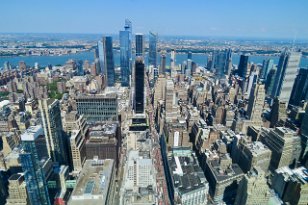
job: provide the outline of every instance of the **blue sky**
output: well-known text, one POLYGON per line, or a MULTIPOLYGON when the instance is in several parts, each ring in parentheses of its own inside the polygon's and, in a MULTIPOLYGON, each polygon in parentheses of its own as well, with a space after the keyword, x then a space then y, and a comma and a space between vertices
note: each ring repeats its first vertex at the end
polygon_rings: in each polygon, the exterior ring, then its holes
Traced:
POLYGON ((274 38, 289 38, 308 39, 308 0, 2 0, 0 4, 0 32, 61 33, 117 33, 123 26, 125 18, 129 18, 133 23, 133 32, 142 32, 146 33, 150 30, 157 32, 161 35, 179 35, 212 36, 249 37, 274 38))

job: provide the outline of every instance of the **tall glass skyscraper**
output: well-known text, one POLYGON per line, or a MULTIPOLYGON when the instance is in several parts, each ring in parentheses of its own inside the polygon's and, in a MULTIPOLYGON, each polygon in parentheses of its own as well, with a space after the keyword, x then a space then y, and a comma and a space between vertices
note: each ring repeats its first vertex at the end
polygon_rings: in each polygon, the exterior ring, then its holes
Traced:
POLYGON ((281 102, 289 102, 289 101, 296 76, 301 57, 301 53, 300 52, 296 52, 285 50, 281 55, 278 63, 276 75, 272 92, 272 97, 276 97, 277 96, 281 102))
POLYGON ((246 79, 247 76, 249 76, 249 72, 247 75, 248 69, 248 62, 249 56, 243 55, 240 56, 240 61, 239 63, 237 72, 239 76, 245 79, 246 79))
POLYGON ((143 38, 143 34, 139 33, 135 35, 136 52, 136 57, 139 56, 143 57, 143 51, 144 47, 143 43, 144 45, 143 38))
POLYGON ((113 52, 113 48, 112 37, 110 36, 104 36, 102 41, 103 43, 104 61, 104 73, 106 77, 108 86, 114 86, 115 82, 115 74, 114 63, 113 52))
POLYGON ((124 31, 120 31, 119 35, 120 37, 120 56, 121 76, 121 85, 124 86, 129 86, 129 77, 131 73, 131 48, 131 30, 132 30, 131 26, 131 22, 128 20, 126 20, 125 23, 125 29, 124 31))
POLYGON ((274 60, 272 59, 267 59, 263 61, 262 69, 260 77, 262 79, 266 79, 267 75, 268 72, 273 68, 274 64, 274 60))
POLYGON ((156 69, 157 65, 157 34, 153 33, 154 32, 149 32, 149 53, 148 64, 154 66, 156 69))
POLYGON ((105 73, 104 68, 104 50, 103 43, 102 41, 98 41, 97 48, 98 53, 99 65, 99 69, 98 73, 104 74, 105 73))
POLYGON ((143 113, 144 111, 144 82, 145 72, 143 58, 141 57, 137 57, 135 63, 135 99, 134 103, 135 113, 143 113))
POLYGON ((46 145, 44 137, 44 132, 41 126, 32 126, 27 129, 21 136, 22 151, 20 155, 20 160, 22 168, 24 173, 26 184, 29 200, 31 205, 51 205, 48 193, 47 185, 44 172, 43 167, 46 161, 50 160, 50 158, 47 158, 41 154, 43 153, 47 153, 46 145))

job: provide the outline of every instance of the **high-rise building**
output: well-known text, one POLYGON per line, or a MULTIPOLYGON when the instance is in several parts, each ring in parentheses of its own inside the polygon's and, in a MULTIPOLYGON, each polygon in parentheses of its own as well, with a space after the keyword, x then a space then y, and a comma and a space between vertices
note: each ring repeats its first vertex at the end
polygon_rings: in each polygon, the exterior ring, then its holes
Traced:
POLYGON ((113 52, 113 48, 112 37, 110 36, 104 36, 102 40, 103 45, 104 61, 103 63, 104 73, 106 77, 108 86, 114 86, 115 82, 115 72, 114 63, 113 52))
POLYGON ((95 64, 100 66, 95 68, 97 69, 97 74, 102 73, 100 74, 104 74, 106 68, 104 68, 105 62, 104 64, 105 59, 104 54, 105 53, 104 50, 103 42, 102 41, 98 41, 97 46, 97 52, 95 52, 96 58, 97 56, 99 60, 98 63, 99 61, 98 65, 97 63, 95 64))
POLYGON ((47 163, 50 159, 45 157, 43 153, 47 153, 46 144, 42 144, 41 142, 44 141, 44 132, 41 126, 32 126, 26 130, 26 132, 21 135, 22 145, 22 152, 20 155, 20 159, 25 178, 26 184, 29 200, 31 205, 51 205, 48 193, 47 184, 43 167, 43 165, 47 163))
POLYGON ((125 23, 125 30, 120 32, 119 37, 120 35, 120 57, 121 77, 121 85, 124 86, 129 86, 129 77, 131 73, 131 51, 132 53, 131 46, 131 22, 128 20, 126 20, 125 23))
POLYGON ((29 205, 29 202, 27 194, 25 179, 23 174, 19 174, 13 174, 9 179, 9 196, 7 199, 6 205, 29 205))
POLYGON ((136 57, 139 56, 143 57, 144 53, 144 41, 143 34, 139 33, 138 33, 136 34, 135 35, 135 41, 136 53, 136 57))
POLYGON ((187 54, 187 59, 193 60, 192 59, 192 52, 190 50, 187 54))
POLYGON ((80 60, 78 61, 77 62, 77 76, 83 76, 84 75, 83 62, 84 61, 80 60))
POLYGON ((63 130, 61 114, 60 104, 58 100, 52 99, 41 99, 43 100, 39 100, 39 107, 41 114, 44 131, 46 137, 46 141, 49 157, 55 162, 57 162, 61 164, 66 164, 68 161, 66 150, 66 141, 65 136, 63 130))
POLYGON ((149 32, 149 52, 148 63, 149 61, 148 65, 154 65, 152 66, 157 67, 157 34, 153 33, 154 32, 149 32))
POLYGON ((175 67, 175 59, 176 61, 175 56, 175 50, 173 49, 171 49, 170 64, 171 73, 171 77, 175 77, 176 72, 175 67))
POLYGON ((268 204, 269 199, 271 195, 268 187, 266 178, 265 177, 265 173, 260 169, 257 168, 252 170, 247 174, 245 176, 240 182, 239 184, 238 191, 235 202, 235 205, 239 205, 264 204, 268 204))
POLYGON ((296 106, 298 106, 302 103, 300 102, 303 101, 308 100, 308 69, 304 68, 301 68, 298 73, 293 86, 291 95, 290 99, 289 104, 296 106))
POLYGON ((144 58, 140 57, 136 59, 135 64, 135 80, 134 78, 135 84, 135 94, 134 107, 135 113, 143 113, 144 111, 144 83, 145 71, 143 59, 144 58))
POLYGON ((103 124, 99 124, 90 128, 90 130, 87 135, 87 139, 85 143, 86 153, 86 158, 88 159, 92 159, 96 156, 100 159, 113 159, 117 165, 118 160, 119 150, 119 149, 121 145, 121 136, 120 129, 117 123, 107 123, 103 124))
POLYGON ((167 55, 163 54, 161 56, 161 62, 160 67, 159 74, 165 74, 166 70, 166 56, 167 55))
POLYGON ((266 78, 265 87, 266 93, 267 95, 271 95, 271 94, 273 90, 274 83, 276 74, 276 68, 272 68, 268 73, 266 78))
POLYGON ((11 66, 9 62, 7 61, 4 62, 4 67, 3 67, 5 71, 11 70, 11 66))
POLYGON ((295 169, 291 169, 288 167, 283 167, 278 169, 273 173, 271 185, 275 192, 278 196, 284 203, 282 204, 300 205, 304 205, 308 204, 308 189, 307 172, 307 168, 303 167, 299 167, 295 169))
POLYGON ((240 59, 237 72, 238 75, 243 78, 246 79, 247 76, 249 76, 248 67, 248 62, 249 56, 245 55, 242 55, 241 54, 240 59))
POLYGON ((195 155, 192 151, 184 148, 173 148, 172 156, 168 157, 168 165, 169 169, 166 174, 168 185, 169 193, 171 201, 176 202, 176 204, 194 205, 198 205, 207 204, 207 198, 209 187, 208 183, 201 168, 195 155))
POLYGON ((226 60, 224 70, 225 75, 229 75, 231 73, 232 65, 232 49, 228 48, 230 49, 226 49, 225 51, 226 55, 226 60))
POLYGON ((270 165, 270 170, 273 171, 278 168, 286 166, 294 166, 298 162, 301 150, 301 140, 299 136, 293 131, 288 128, 282 127, 277 127, 274 129, 266 128, 262 128, 260 134, 260 138, 261 142, 267 146, 272 152, 271 160, 270 165))
POLYGON ((265 59, 267 60, 263 60, 262 70, 260 75, 260 79, 266 79, 268 71, 269 71, 273 68, 274 64, 274 63, 273 59, 265 59))
POLYGON ((263 109, 265 97, 265 92, 264 85, 255 83, 252 88, 252 90, 250 93, 249 102, 247 111, 249 119, 254 122, 262 122, 262 117, 261 117, 263 109))
POLYGON ((106 94, 86 95, 81 95, 76 98, 77 110, 78 114, 80 115, 84 115, 84 116, 88 122, 92 122, 92 123, 104 121, 116 121, 118 117, 118 107, 117 94, 115 93, 104 93, 106 94))
POLYGON ((280 100, 288 103, 290 98, 293 85, 296 77, 297 71, 301 57, 301 53, 299 52, 293 52, 285 50, 281 55, 279 61, 278 65, 274 84, 272 92, 272 97, 279 97, 280 100))
POLYGON ((236 156, 232 156, 233 160, 235 160, 236 159, 239 165, 245 174, 246 173, 251 170, 255 167, 258 167, 266 173, 268 172, 271 158, 271 154, 272 154, 270 149, 259 141, 252 142, 248 142, 242 139, 240 139, 237 148, 234 152, 236 156))
POLYGON ((131 75, 132 71, 132 23, 129 19, 125 19, 125 24, 124 28, 126 32, 127 30, 129 33, 129 40, 128 47, 129 53, 128 51, 129 63, 129 70, 131 75))
POLYGON ((85 137, 81 131, 80 129, 78 130, 73 130, 71 131, 70 142, 70 152, 73 165, 73 170, 78 173, 79 172, 81 171, 86 159, 86 152, 85 141, 85 137))

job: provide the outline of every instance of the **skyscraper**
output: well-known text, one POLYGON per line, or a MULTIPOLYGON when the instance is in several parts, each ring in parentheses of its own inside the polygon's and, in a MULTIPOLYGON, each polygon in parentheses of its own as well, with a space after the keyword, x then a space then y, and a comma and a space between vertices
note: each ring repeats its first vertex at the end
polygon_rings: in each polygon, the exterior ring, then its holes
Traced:
POLYGON ((79 76, 83 76, 84 74, 83 66, 83 62, 84 61, 80 60, 78 61, 77 62, 77 75, 79 76))
POLYGON ((262 122, 262 117, 261 117, 263 109, 265 97, 265 92, 264 85, 262 84, 257 84, 255 83, 252 87, 252 89, 250 93, 248 108, 248 115, 250 120, 254 122, 262 122))
POLYGON ((296 77, 297 71, 301 57, 301 53, 300 52, 296 52, 285 50, 281 55, 279 61, 276 74, 274 85, 272 92, 272 97, 276 97, 277 95, 281 101, 288 102, 290 98, 293 85, 296 77))
POLYGON ((232 49, 228 48, 230 49, 226 49, 225 51, 226 55, 226 59, 224 71, 225 75, 229 75, 231 71, 232 65, 232 49))
POLYGON ((161 63, 159 73, 161 74, 165 74, 166 70, 166 56, 167 55, 163 54, 161 56, 161 63))
POLYGON ((61 115, 60 104, 58 100, 52 99, 41 99, 43 100, 39 100, 39 107, 41 114, 44 131, 46 137, 46 141, 48 153, 50 158, 55 162, 57 162, 61 164, 65 164, 68 162, 67 155, 65 147, 66 142, 63 130, 61 115))
POLYGON ((125 29, 124 31, 120 31, 119 35, 120 37, 120 58, 121 76, 121 85, 124 86, 129 86, 129 77, 131 73, 131 23, 130 21, 126 19, 125 24, 125 29))
POLYGON ((102 41, 103 45, 104 61, 104 73, 106 77, 108 86, 114 86, 115 80, 115 72, 114 65, 113 50, 112 37, 110 36, 104 36, 102 41))
POLYGON ((129 52, 128 50, 129 58, 129 70, 131 75, 132 73, 132 22, 128 19, 126 19, 125 22, 125 31, 128 31, 129 33, 129 39, 128 48, 129 52))
POLYGON ((170 62, 171 64, 171 70, 175 69, 175 63, 176 53, 174 49, 172 49, 171 52, 170 62))
POLYGON ((43 141, 44 143, 44 134, 43 130, 41 126, 32 126, 26 130, 26 132, 21 135, 22 145, 22 152, 20 155, 20 159, 25 178, 28 195, 31 205, 51 205, 49 198, 45 176, 43 169, 43 165, 50 159, 40 155, 40 153, 47 152, 46 147, 42 146, 38 147, 38 145, 43 141))
POLYGON ((249 76, 249 72, 248 75, 247 74, 248 70, 248 62, 249 56, 243 55, 240 56, 240 61, 239 63, 237 72, 239 76, 245 79, 246 79, 246 76, 248 76, 249 76))
POLYGON ((308 100, 308 69, 305 68, 301 68, 296 78, 293 86, 291 95, 289 103, 296 106, 300 105, 301 101, 306 100, 308 100))
POLYGON ((149 32, 149 54, 148 65, 154 65, 152 66, 157 67, 157 34, 153 33, 154 32, 149 32))
POLYGON ((144 43, 143 34, 139 33, 138 32, 135 36, 135 42, 136 46, 135 44, 136 50, 136 57, 139 56, 143 57, 144 47, 144 43))
POLYGON ((104 74, 105 72, 104 64, 105 66, 104 59, 104 50, 103 43, 102 41, 98 41, 97 46, 97 52, 95 52, 95 54, 96 58, 98 53, 99 64, 97 65, 99 65, 99 69, 97 68, 98 73, 104 74))
POLYGON ((142 57, 138 57, 135 62, 135 99, 134 103, 135 113, 143 113, 144 111, 144 72, 145 72, 143 59, 142 57))
POLYGON ((274 64, 274 63, 273 59, 265 59, 267 60, 263 60, 262 70, 260 75, 260 79, 266 79, 268 71, 269 71, 273 68, 274 64))
POLYGON ((253 169, 245 175, 239 184, 238 192, 236 197, 235 204, 238 205, 261 204, 268 204, 269 199, 271 195, 269 191, 269 187, 268 187, 264 172, 258 167, 253 169))
POLYGON ((171 76, 172 78, 176 76, 177 73, 175 65, 176 57, 176 53, 174 49, 172 49, 171 52, 170 62, 171 76))
POLYGON ((187 54, 187 59, 193 60, 192 59, 192 52, 190 50, 187 54))

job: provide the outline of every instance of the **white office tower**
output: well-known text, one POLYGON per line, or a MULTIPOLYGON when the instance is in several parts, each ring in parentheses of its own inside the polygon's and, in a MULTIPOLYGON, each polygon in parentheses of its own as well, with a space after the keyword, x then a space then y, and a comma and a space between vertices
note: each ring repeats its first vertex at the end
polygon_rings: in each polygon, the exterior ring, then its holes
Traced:
POLYGON ((170 62, 171 76, 172 78, 176 76, 177 71, 176 70, 175 62, 176 60, 176 53, 174 49, 172 49, 171 52, 170 62))

